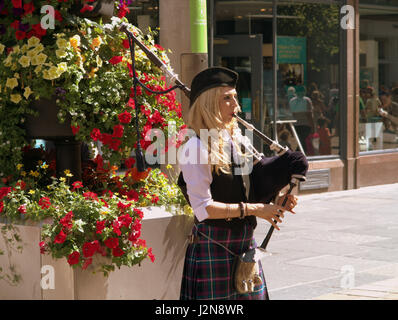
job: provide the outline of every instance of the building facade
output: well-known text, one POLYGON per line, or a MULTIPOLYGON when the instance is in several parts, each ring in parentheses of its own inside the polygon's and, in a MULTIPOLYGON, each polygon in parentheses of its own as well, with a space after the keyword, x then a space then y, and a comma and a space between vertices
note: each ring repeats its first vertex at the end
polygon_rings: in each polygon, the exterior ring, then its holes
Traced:
MULTIPOLYGON (((398 182, 398 0, 305 0, 275 1, 191 0, 143 0, 133 2, 129 19, 143 30, 148 26, 160 28, 159 37, 160 45, 173 51, 170 55, 172 65, 184 83, 189 84, 194 74, 207 66, 223 66, 233 69, 239 73, 238 93, 243 117, 269 136, 290 147, 305 152, 311 164, 307 182, 300 185, 300 193, 334 191, 398 182), (205 24, 208 38, 198 35, 198 26, 205 24)), ((255 139, 255 146, 267 154, 267 149, 260 140, 255 139)), ((185 112, 187 108, 185 97, 180 96, 185 112)))

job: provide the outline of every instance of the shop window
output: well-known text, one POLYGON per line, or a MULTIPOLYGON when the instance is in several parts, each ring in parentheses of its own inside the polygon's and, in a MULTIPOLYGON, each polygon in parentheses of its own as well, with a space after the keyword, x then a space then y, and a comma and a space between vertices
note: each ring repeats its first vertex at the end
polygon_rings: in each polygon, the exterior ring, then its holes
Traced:
POLYGON ((339 156, 341 135, 339 131, 340 117, 339 62, 340 54, 340 8, 336 1, 321 1, 317 4, 296 1, 277 3, 277 30, 273 30, 273 10, 272 1, 225 1, 219 0, 215 2, 214 54, 213 65, 224 65, 240 68, 238 64, 225 64, 226 58, 249 56, 251 63, 251 88, 245 88, 251 92, 252 108, 242 108, 246 111, 244 117, 250 120, 269 136, 274 136, 274 107, 276 99, 277 129, 278 141, 294 150, 303 150, 307 156, 339 156), (273 95, 273 40, 275 34, 277 41, 277 96, 273 95), (262 87, 253 89, 259 84, 253 81, 256 72, 262 80, 262 87), (253 52, 254 47, 259 48, 257 39, 261 42, 259 52, 253 52), (257 112, 255 101, 260 103, 260 112, 257 112), (262 91, 259 98, 257 94, 259 88, 262 91), (256 66, 255 61, 261 61, 256 66))
POLYGON ((393 149, 398 149, 398 30, 398 6, 397 1, 380 1, 376 3, 367 1, 360 1, 360 53, 361 57, 360 72, 360 104, 359 147, 361 152, 393 149))
MULTIPOLYGON (((126 16, 130 23, 134 24, 136 26, 145 33, 147 33, 149 28, 152 30, 156 30, 159 26, 159 0, 127 0, 128 6, 130 12, 126 16)), ((156 40, 158 40, 156 36, 156 40)))

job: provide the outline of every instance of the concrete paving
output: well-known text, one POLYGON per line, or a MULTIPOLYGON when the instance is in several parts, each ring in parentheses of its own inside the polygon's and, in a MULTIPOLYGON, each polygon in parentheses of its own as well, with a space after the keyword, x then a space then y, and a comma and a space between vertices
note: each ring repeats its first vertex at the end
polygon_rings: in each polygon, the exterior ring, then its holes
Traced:
MULTIPOLYGON (((398 184, 385 185, 368 187, 352 190, 299 196, 298 204, 295 209, 296 215, 287 213, 279 231, 275 230, 267 248, 270 255, 261 260, 266 277, 270 298, 274 300, 304 300, 308 299, 335 300, 392 300, 398 300, 398 184)), ((270 226, 268 222, 258 219, 258 225, 255 231, 256 243, 261 244, 270 226)))

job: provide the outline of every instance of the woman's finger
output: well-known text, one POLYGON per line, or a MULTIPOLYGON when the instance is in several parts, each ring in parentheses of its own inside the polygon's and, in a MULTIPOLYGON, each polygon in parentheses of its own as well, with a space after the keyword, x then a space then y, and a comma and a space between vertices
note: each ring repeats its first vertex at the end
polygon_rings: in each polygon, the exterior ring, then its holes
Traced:
POLYGON ((275 229, 280 230, 280 229, 276 223, 271 219, 268 218, 267 221, 270 222, 270 223, 275 229))

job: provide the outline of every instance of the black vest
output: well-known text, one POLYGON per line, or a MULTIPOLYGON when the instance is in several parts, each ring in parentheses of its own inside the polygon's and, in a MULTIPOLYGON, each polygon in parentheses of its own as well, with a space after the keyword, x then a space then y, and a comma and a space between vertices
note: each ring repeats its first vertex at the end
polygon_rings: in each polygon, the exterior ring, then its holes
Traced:
MULTIPOLYGON (((242 176, 233 174, 234 168, 233 166, 230 174, 221 173, 219 174, 212 172, 212 182, 210 186, 211 194, 214 201, 225 203, 232 203, 247 202, 247 200, 244 186, 242 176)), ((212 226, 225 228, 240 229, 246 224, 250 224, 254 229, 257 225, 256 216, 248 216, 243 219, 237 218, 232 218, 229 222, 225 219, 206 219, 201 222, 212 226)), ((186 190, 186 185, 181 171, 178 181, 178 184, 187 200, 189 203, 189 199, 186 190)), ((195 223, 199 223, 196 217, 195 218, 195 223)))

